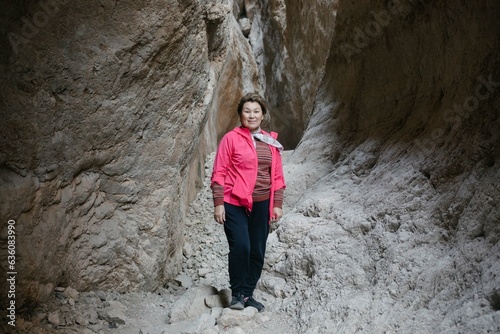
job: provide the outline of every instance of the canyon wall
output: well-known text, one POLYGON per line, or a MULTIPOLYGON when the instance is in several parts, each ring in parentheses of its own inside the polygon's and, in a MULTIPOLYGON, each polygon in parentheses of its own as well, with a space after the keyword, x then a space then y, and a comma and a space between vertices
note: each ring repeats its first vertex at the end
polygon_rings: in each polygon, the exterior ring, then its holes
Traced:
POLYGON ((268 99, 272 116, 270 128, 280 134, 280 139, 286 149, 293 149, 300 140, 313 110, 316 96, 320 82, 324 73, 325 65, 331 45, 331 39, 335 30, 335 21, 337 2, 332 0, 324 1, 309 0, 305 1, 295 1, 273 0, 273 1, 256 2, 252 30, 249 37, 259 69, 260 77, 265 90, 265 94, 268 99))
MULTIPOLYGON (((170 1, 88 1, 84 3, 60 0, 5 3, 6 11, 2 14, 1 97, 0 106, 1 124, 0 163, 2 240, 6 241, 8 220, 15 221, 16 242, 17 304, 29 307, 49 296, 55 286, 71 286, 81 291, 97 288, 125 292, 139 289, 153 292, 178 273, 182 259, 183 227, 186 209, 204 172, 204 156, 215 149, 217 138, 236 123, 234 105, 243 92, 259 89, 257 70, 250 48, 232 12, 232 2, 170 1)), ((7 243, 2 242, 1 265, 7 271, 7 243)))
MULTIPOLYGON (((308 10, 288 6, 282 1, 272 1, 263 5, 258 1, 172 1, 136 2, 92 1, 81 4, 66 0, 4 2, 1 17, 1 124, 2 140, 0 144, 1 216, 3 221, 16 221, 16 269, 24 274, 18 278, 18 304, 43 301, 57 285, 70 285, 82 291, 94 288, 128 291, 136 289, 153 290, 176 275, 180 267, 184 216, 187 206, 201 184, 206 154, 212 152, 221 136, 239 122, 234 108, 242 93, 256 90, 269 98, 272 116, 271 129, 282 131, 281 140, 286 147, 295 147, 304 128, 327 56, 328 44, 333 32, 329 26, 334 16, 328 1, 318 5, 312 0, 308 10)), ((2 237, 7 237, 7 224, 2 224, 2 237)), ((1 254, 5 268, 7 248, 1 254)))
POLYGON ((298 318, 303 333, 491 333, 499 331, 500 235, 499 142, 500 91, 499 24, 500 3, 493 1, 478 2, 384 1, 339 1, 334 34, 324 76, 315 100, 313 114, 301 142, 286 161, 288 214, 280 224, 270 246, 268 271, 275 274, 263 279, 262 286, 284 300, 282 308, 298 318))

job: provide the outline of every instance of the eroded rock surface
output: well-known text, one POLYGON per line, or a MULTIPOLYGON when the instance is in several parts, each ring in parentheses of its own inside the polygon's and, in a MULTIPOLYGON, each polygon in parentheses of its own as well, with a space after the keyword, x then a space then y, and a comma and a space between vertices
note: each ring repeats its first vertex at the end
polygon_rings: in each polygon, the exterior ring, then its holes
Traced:
MULTIPOLYGON (((275 329, 288 330, 289 326, 300 333, 431 333, 436 332, 491 333, 500 332, 500 288, 499 142, 500 78, 498 1, 439 3, 424 0, 335 2, 331 1, 184 1, 131 2, 92 1, 79 4, 61 1, 49 13, 35 1, 5 6, 2 29, 8 37, 24 36, 24 40, 2 41, 1 66, 0 218, 16 220, 17 254, 19 303, 27 312, 50 296, 65 302, 31 318, 56 331, 69 324, 97 333, 127 326, 127 317, 137 320, 146 313, 160 329, 176 323, 164 323, 177 299, 201 286, 220 293, 227 285, 223 232, 211 220, 211 206, 204 162, 219 138, 238 121, 233 108, 243 91, 263 91, 271 105, 273 127, 287 147, 297 149, 286 153, 286 214, 270 236, 264 276, 258 289, 273 315, 285 316, 275 329), (85 317, 73 314, 71 308, 95 303, 101 312, 83 311, 85 317), (135 317, 132 305, 144 305, 135 317), (190 237, 187 231, 196 231, 201 237, 190 237), (151 308, 144 306, 146 300, 155 300, 151 308), (37 23, 40 27, 32 31, 27 25, 37 23), (110 295, 126 291, 122 299, 110 295), (145 296, 153 290, 161 297, 145 296)), ((235 315, 210 300, 181 330, 210 333, 255 331, 254 320, 266 334, 275 324, 264 316, 257 320, 252 316, 229 329, 235 315), (213 326, 214 318, 229 328, 213 326)), ((1 266, 6 266, 6 248, 1 248, 1 266)))
POLYGON ((333 328, 340 333, 378 333, 387 331, 399 333, 498 332, 500 315, 496 298, 500 283, 499 238, 500 225, 499 212, 499 169, 500 63, 497 53, 499 26, 493 13, 499 13, 498 3, 475 4, 462 2, 457 8, 426 1, 402 2, 396 8, 365 1, 339 3, 335 35, 314 112, 305 135, 289 161, 289 205, 293 208, 277 229, 278 241, 271 246, 271 256, 275 261, 273 268, 284 279, 279 289, 286 298, 284 307, 301 319, 303 333, 326 333, 333 328), (481 17, 475 29, 462 29, 471 17, 481 17), (457 10, 468 15, 456 15, 457 10))
MULTIPOLYGON (((0 146, 1 221, 15 220, 17 230, 17 271, 23 273, 18 278, 18 305, 43 301, 58 285, 71 286, 82 292, 97 288, 122 292, 137 290, 152 291, 177 275, 181 267, 185 211, 200 185, 206 153, 214 150, 218 137, 235 121, 232 107, 243 91, 257 90, 256 66, 252 65, 252 53, 231 10, 230 2, 187 1, 92 1, 81 3, 50 1, 10 4, 2 23, 7 38, 3 42, 1 73, 1 126, 2 138, 0 146)), ((2 248, 2 266, 6 265, 7 250, 2 248)), ((2 238, 6 237, 6 225, 2 223, 2 238)))

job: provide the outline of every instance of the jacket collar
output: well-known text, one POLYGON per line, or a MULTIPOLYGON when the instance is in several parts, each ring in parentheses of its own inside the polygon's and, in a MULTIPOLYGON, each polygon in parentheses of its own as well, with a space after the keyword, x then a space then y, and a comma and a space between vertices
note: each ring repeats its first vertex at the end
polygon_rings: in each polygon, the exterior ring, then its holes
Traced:
MULTIPOLYGON (((235 128, 234 127, 234 131, 242 135, 249 137, 251 136, 251 134, 250 130, 242 126, 240 126, 235 128)), ((261 129, 261 133, 272 137, 272 138, 276 139, 278 134, 275 132, 271 132, 269 133, 261 129)))

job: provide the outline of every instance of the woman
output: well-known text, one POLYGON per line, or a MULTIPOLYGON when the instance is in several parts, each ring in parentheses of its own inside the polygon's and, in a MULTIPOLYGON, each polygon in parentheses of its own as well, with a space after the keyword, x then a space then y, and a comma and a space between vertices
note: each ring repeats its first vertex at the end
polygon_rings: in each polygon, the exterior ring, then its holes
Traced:
POLYGON ((228 266, 232 298, 229 308, 241 310, 248 306, 256 307, 260 313, 265 306, 253 298, 253 293, 262 271, 270 222, 278 221, 283 214, 282 209, 283 196, 285 185, 281 156, 280 152, 283 148, 277 140, 277 133, 263 131, 260 126, 268 111, 264 99, 256 93, 249 93, 240 100, 237 110, 242 124, 226 134, 220 142, 215 159, 211 181, 214 203, 214 218, 218 224, 224 224, 224 229, 229 245, 228 266))

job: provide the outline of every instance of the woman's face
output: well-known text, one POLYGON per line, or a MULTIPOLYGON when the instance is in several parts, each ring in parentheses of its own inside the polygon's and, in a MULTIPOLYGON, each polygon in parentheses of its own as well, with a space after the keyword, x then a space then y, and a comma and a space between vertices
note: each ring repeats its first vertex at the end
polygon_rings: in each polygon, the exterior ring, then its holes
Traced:
POLYGON ((257 102, 246 102, 243 106, 240 118, 241 124, 252 132, 259 128, 264 116, 260 104, 257 102))

